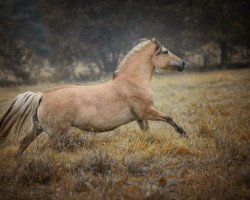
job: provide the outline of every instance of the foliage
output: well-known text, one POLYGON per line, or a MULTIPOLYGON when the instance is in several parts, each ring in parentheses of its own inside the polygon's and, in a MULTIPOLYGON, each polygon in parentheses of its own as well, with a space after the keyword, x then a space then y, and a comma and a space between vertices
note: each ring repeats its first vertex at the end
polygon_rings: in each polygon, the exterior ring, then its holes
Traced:
POLYGON ((54 178, 56 173, 55 169, 51 160, 48 156, 43 156, 45 157, 35 158, 30 160, 26 162, 24 162, 18 166, 17 173, 15 177, 17 183, 22 184, 32 184, 36 183, 43 184, 49 184, 53 178, 54 178))
MULTIPOLYGON (((181 1, 146 0, 132 1, 128 0, 122 1, 108 0, 104 1, 98 0, 77 1, 41 0, 36 1, 24 0, 7 0, 0 3, 1 8, 0 29, 0 70, 8 75, 14 76, 19 82, 28 83, 41 80, 41 71, 46 69, 46 64, 51 69, 49 73, 52 81, 79 81, 87 77, 93 78, 104 74, 113 72, 120 60, 134 44, 141 38, 157 37, 165 46, 188 61, 196 56, 190 53, 202 50, 203 46, 212 42, 217 44, 216 54, 220 56, 220 62, 212 62, 218 67, 229 67, 235 64, 245 66, 249 61, 249 32, 247 28, 249 24, 249 6, 248 1, 216 0, 208 1, 187 0, 181 1), (84 63, 89 72, 79 76, 75 73, 78 63, 84 63)), ((210 47, 210 51, 199 52, 203 60, 202 64, 204 68, 209 67, 213 56, 209 56, 214 49, 210 47)), ((2 76, 2 82, 8 80, 9 76, 2 76)), ((194 63, 190 62, 191 67, 195 67, 194 63)))

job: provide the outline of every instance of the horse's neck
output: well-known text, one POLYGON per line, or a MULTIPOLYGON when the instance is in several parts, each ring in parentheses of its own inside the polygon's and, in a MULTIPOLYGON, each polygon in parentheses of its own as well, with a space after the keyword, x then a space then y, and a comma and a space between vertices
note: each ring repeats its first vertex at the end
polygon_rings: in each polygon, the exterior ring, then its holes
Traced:
POLYGON ((150 85, 151 80, 154 69, 152 62, 151 55, 148 54, 146 55, 142 53, 138 52, 138 54, 133 57, 126 67, 126 68, 121 74, 122 79, 125 79, 131 82, 137 83, 141 85, 141 84, 150 85))

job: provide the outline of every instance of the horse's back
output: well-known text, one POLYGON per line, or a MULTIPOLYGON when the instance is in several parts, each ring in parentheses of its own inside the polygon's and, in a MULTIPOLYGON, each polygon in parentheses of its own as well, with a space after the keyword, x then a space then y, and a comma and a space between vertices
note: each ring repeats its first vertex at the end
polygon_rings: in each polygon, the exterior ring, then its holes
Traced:
POLYGON ((51 88, 50 88, 44 92, 44 94, 57 91, 60 90, 65 89, 79 87, 76 85, 60 85, 62 86, 58 86, 51 88))

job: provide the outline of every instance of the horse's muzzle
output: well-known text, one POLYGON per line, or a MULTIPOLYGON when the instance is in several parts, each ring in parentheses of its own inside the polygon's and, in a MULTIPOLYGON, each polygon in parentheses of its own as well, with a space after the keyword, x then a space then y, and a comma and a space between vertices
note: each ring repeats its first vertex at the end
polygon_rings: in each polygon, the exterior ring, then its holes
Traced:
POLYGON ((178 66, 177 67, 177 71, 181 71, 180 72, 184 70, 185 68, 185 63, 186 62, 182 61, 182 64, 178 66))

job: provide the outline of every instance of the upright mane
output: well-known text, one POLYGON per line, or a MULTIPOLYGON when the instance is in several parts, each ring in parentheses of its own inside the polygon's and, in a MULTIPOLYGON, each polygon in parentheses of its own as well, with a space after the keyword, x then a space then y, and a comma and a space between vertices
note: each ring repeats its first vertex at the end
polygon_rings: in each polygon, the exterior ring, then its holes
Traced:
POLYGON ((126 64, 128 60, 132 57, 143 48, 148 44, 151 42, 154 42, 156 45, 156 50, 155 48, 156 52, 161 46, 161 44, 154 38, 152 39, 141 39, 139 43, 135 46, 123 57, 121 61, 118 65, 113 75, 113 79, 115 79, 120 73, 122 71, 126 68, 126 64))

